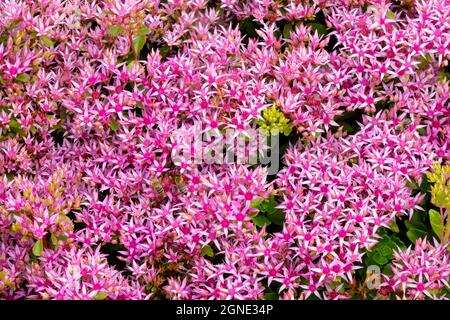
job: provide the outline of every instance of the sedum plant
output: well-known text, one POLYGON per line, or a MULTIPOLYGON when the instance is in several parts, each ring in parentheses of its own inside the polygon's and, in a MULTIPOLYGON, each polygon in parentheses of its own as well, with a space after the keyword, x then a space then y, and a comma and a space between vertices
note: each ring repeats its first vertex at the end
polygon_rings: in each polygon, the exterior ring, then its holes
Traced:
POLYGON ((433 165, 433 171, 427 174, 427 178, 431 184, 431 203, 439 208, 440 212, 432 209, 430 211, 430 221, 434 231, 441 240, 443 244, 448 244, 450 237, 450 218, 448 215, 450 211, 450 166, 448 165, 443 166, 439 164, 433 165))
POLYGON ((269 135, 277 135, 280 133, 284 134, 285 136, 289 136, 292 131, 293 127, 288 118, 287 119, 281 110, 274 104, 272 106, 267 108, 262 111, 262 120, 259 120, 258 123, 260 129, 264 134, 269 135))
POLYGON ((449 299, 449 245, 448 166, 432 166, 450 161, 450 113, 448 76, 450 51, 449 1, 435 0, 400 1, 392 0, 262 0, 171 0, 3 0, 0 9, 0 299, 339 299, 372 298, 401 299, 449 299), (256 125, 268 135, 281 133, 280 152, 271 152, 280 170, 271 175, 266 164, 235 161, 202 161, 199 150, 217 154, 236 145, 244 156, 254 146, 248 134, 256 125), (426 186, 410 187, 428 173, 433 198, 428 202, 426 186), (378 266, 381 286, 368 290, 366 283, 378 266), (214 148, 198 135, 206 133, 219 146, 214 148), (221 146, 223 132, 232 140, 221 146), (242 145, 232 139, 247 138, 242 145), (428 216, 419 213, 431 209, 428 216))

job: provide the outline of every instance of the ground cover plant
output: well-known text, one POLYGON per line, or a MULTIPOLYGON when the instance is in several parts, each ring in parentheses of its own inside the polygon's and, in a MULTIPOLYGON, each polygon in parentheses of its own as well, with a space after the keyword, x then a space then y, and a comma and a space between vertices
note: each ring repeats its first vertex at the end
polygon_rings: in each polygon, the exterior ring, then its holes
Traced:
POLYGON ((450 299, 450 108, 449 104, 450 0, 98 0, 0 0, 0 299, 450 299))

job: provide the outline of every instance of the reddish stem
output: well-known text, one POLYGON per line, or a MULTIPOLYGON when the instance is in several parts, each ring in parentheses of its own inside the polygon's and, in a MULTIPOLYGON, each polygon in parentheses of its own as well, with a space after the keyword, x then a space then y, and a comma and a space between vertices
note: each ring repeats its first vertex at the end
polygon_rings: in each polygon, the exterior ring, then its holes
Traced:
POLYGON ((134 60, 136 63, 138 59, 136 50, 134 46, 133 39, 133 33, 130 33, 129 35, 129 39, 133 54, 134 60))

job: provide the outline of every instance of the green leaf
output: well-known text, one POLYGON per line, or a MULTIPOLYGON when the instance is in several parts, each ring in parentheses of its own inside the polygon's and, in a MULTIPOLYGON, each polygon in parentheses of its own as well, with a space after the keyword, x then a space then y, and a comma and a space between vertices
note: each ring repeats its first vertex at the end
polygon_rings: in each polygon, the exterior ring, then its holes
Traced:
POLYGON ((438 73, 438 80, 442 82, 444 81, 444 82, 449 80, 450 78, 450 73, 443 71, 442 71, 438 73))
POLYGON ((389 228, 395 233, 398 233, 400 231, 398 226, 395 221, 393 221, 389 224, 389 228))
POLYGON ((133 45, 135 49, 137 56, 139 59, 140 52, 144 46, 146 42, 147 39, 147 35, 145 34, 136 34, 133 39, 133 45))
POLYGON ((100 291, 99 291, 94 298, 96 300, 105 300, 103 299, 107 298, 108 294, 104 292, 100 291))
POLYGON ((426 215, 422 214, 424 213, 415 212, 410 221, 404 221, 405 225, 408 229, 413 228, 424 230, 428 229, 427 228, 424 222, 428 222, 422 219, 425 218, 426 220, 426 215))
POLYGON ((396 20, 396 16, 395 16, 394 12, 390 11, 387 11, 386 16, 388 19, 392 20, 396 20))
POLYGON ((21 74, 17 76, 16 75, 16 80, 20 81, 21 82, 29 82, 30 80, 30 76, 26 74, 21 74))
POLYGON ((68 238, 68 236, 64 235, 62 235, 58 237, 58 240, 63 241, 65 242, 68 238))
POLYGON ((22 128, 20 124, 15 118, 11 118, 9 124, 10 129, 14 131, 20 131, 22 128))
POLYGON ((136 33, 138 35, 146 35, 150 33, 151 31, 151 29, 146 27, 143 27, 139 29, 136 33))
POLYGON ((258 209, 259 209, 263 212, 265 212, 267 210, 268 206, 268 202, 265 200, 266 201, 261 202, 258 207, 258 209))
POLYGON ((442 232, 444 228, 444 224, 443 223, 442 218, 439 212, 433 209, 430 209, 429 212, 429 216, 430 222, 432 229, 436 235, 440 238, 442 236, 442 232))
POLYGON ((389 262, 389 260, 385 257, 382 255, 378 253, 375 253, 372 257, 373 260, 379 265, 383 265, 389 262))
POLYGON ((129 63, 128 61, 127 68, 129 68, 133 67, 136 63, 136 61, 132 59, 128 59, 129 63))
POLYGON ((111 130, 115 131, 114 132, 118 130, 119 128, 119 122, 115 119, 111 119, 110 122, 110 126, 111 130))
POLYGON ((381 246, 379 252, 383 257, 388 258, 389 258, 389 257, 392 253, 392 248, 387 244, 385 244, 381 246))
POLYGON ((307 25, 311 26, 311 31, 313 32, 318 31, 316 32, 320 35, 324 35, 328 33, 327 27, 324 25, 319 23, 313 22, 315 23, 308 23, 307 25))
POLYGON ((422 69, 429 64, 432 60, 432 56, 428 53, 424 56, 420 56, 418 60, 419 60, 418 68, 421 69, 422 69))
POLYGON ((284 38, 290 38, 290 33, 292 30, 293 29, 293 25, 290 23, 288 23, 284 25, 283 31, 282 33, 284 38))
POLYGON ((371 250, 367 252, 367 255, 364 262, 367 267, 373 264, 377 264, 381 266, 384 265, 394 258, 393 252, 399 248, 405 248, 404 243, 397 237, 388 233, 388 229, 382 228, 379 232, 380 235, 382 235, 382 238, 378 244, 374 246, 371 250))
POLYGON ((67 223, 71 223, 72 221, 66 214, 62 213, 60 213, 59 216, 60 219, 66 221, 67 223))
POLYGON ((271 223, 271 222, 266 216, 262 215, 259 215, 253 218, 253 222, 259 227, 263 227, 265 225, 270 225, 271 223))
POLYGON ((51 239, 50 237, 52 244, 56 247, 58 244, 58 240, 56 236, 52 233, 51 235, 51 239))
POLYGON ((34 245, 33 244, 32 252, 36 257, 41 256, 43 252, 43 241, 42 239, 38 239, 34 245))
POLYGON ((274 210, 278 210, 274 207, 278 206, 278 204, 276 200, 275 200, 273 196, 269 198, 267 202, 267 205, 265 210, 268 212, 272 212, 274 210))
POLYGON ((108 34, 112 36, 117 36, 119 35, 124 31, 121 25, 111 25, 113 26, 109 26, 106 31, 107 31, 108 34))
POLYGON ((161 47, 160 47, 159 51, 161 56, 164 57, 168 55, 171 51, 171 48, 168 46, 163 46, 161 47))
POLYGON ((430 185, 428 179, 428 178, 425 174, 422 178, 421 184, 420 185, 420 189, 421 193, 427 193, 430 189, 430 185))
POLYGON ((406 186, 410 188, 415 191, 419 190, 420 189, 419 185, 415 180, 411 180, 406 183, 406 186))
POLYGON ((385 265, 382 269, 382 273, 389 276, 393 276, 392 265, 393 264, 389 264, 385 265))
POLYGON ((264 294, 264 300, 278 300, 279 298, 278 294, 275 292, 269 292, 264 294))
POLYGON ((285 218, 283 211, 279 209, 275 209, 275 210, 270 212, 267 214, 267 218, 273 223, 276 225, 283 225, 285 218))
POLYGON ((421 238, 427 235, 427 232, 417 228, 413 227, 414 228, 410 228, 407 232, 407 236, 409 240, 413 243, 415 243, 417 239, 421 238))
POLYGON ((201 249, 202 254, 212 258, 213 256, 214 258, 214 252, 212 248, 210 247, 212 246, 207 245, 205 246, 201 249))
POLYGON ((395 250, 397 250, 399 248, 403 250, 406 249, 406 246, 402 240, 396 236, 392 236, 390 237, 393 242, 395 245, 396 246, 392 248, 395 250))
POLYGON ((250 19, 244 19, 246 20, 242 20, 239 24, 239 27, 241 31, 241 32, 244 36, 246 35, 251 38, 255 38, 259 36, 257 35, 256 31, 256 28, 257 26, 255 22, 250 19))
POLYGON ((251 201, 250 206, 252 208, 258 208, 258 210, 261 204, 262 204, 265 199, 261 198, 262 199, 255 199, 251 201))
POLYGON ((49 38, 46 36, 41 36, 40 38, 43 43, 48 47, 53 47, 54 45, 54 41, 49 38))

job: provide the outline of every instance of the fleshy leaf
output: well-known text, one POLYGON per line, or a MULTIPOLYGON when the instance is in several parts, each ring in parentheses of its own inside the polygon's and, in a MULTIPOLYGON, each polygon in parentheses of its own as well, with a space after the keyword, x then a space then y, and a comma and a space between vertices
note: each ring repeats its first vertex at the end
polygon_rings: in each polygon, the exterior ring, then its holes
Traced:
POLYGON ((202 254, 207 256, 210 257, 214 257, 214 252, 212 248, 210 247, 212 246, 207 245, 205 246, 201 249, 202 254))
POLYGON ((407 236, 409 240, 413 243, 415 243, 417 239, 424 237, 427 235, 427 232, 423 230, 412 227, 414 228, 410 228, 407 232, 407 236))
POLYGON ((395 13, 391 11, 387 11, 386 13, 386 17, 391 20, 396 20, 396 18, 395 13))
POLYGON ((30 76, 26 74, 21 74, 17 76, 16 75, 16 80, 20 81, 21 82, 29 82, 30 80, 30 76))
POLYGON ((395 233, 398 233, 400 231, 398 226, 395 221, 391 221, 393 222, 389 223, 389 226, 391 230, 395 233))
POLYGON ((443 223, 442 218, 439 212, 433 209, 430 209, 429 212, 429 217, 431 226, 436 235, 440 238, 442 236, 442 232, 444 228, 444 224, 443 223))
POLYGON ((99 291, 94 298, 96 300, 103 300, 108 297, 108 294, 102 291, 99 291))
POLYGON ((277 225, 283 225, 285 217, 283 211, 279 209, 275 209, 274 211, 268 212, 267 217, 271 222, 277 225))
POLYGON ((123 29, 121 25, 113 25, 107 28, 107 33, 112 36, 116 36, 120 35, 123 31, 123 29))
POLYGON ((270 225, 271 223, 271 222, 266 216, 262 215, 259 215, 253 218, 253 222, 259 227, 263 227, 265 225, 270 225))
POLYGON ((382 255, 378 253, 375 253, 372 257, 373 260, 379 265, 383 265, 389 262, 389 260, 385 257, 382 255))
POLYGON ((139 29, 133 38, 133 45, 135 49, 137 56, 138 58, 139 56, 141 51, 145 44, 147 40, 147 35, 150 31, 150 29, 145 27, 140 29, 139 29))
POLYGON ((290 32, 291 32, 293 28, 293 24, 292 23, 288 23, 284 25, 283 30, 283 37, 287 39, 288 38, 290 37, 290 32))
POLYGON ((43 241, 42 239, 38 239, 34 245, 33 244, 32 253, 37 257, 42 255, 43 251, 43 241))
POLYGON ((111 130, 115 131, 114 132, 118 130, 119 128, 119 124, 117 120, 115 119, 111 119, 110 122, 110 126, 111 130))
POLYGON ((53 47, 54 45, 54 44, 53 40, 52 40, 46 36, 41 36, 40 38, 43 43, 48 47, 53 47))
POLYGON ((146 35, 150 33, 151 31, 151 29, 146 27, 143 27, 139 29, 136 33, 138 35, 146 35))
POLYGON ((324 35, 328 33, 327 27, 324 25, 319 23, 313 22, 315 23, 309 23, 306 25, 311 26, 311 31, 313 32, 318 31, 316 32, 320 35, 324 35))
POLYGON ((274 292, 268 292, 264 294, 264 299, 267 300, 278 300, 279 298, 278 293, 274 292))
POLYGON ((250 207, 253 208, 258 208, 259 210, 260 206, 264 200, 265 199, 255 199, 251 201, 250 207))

